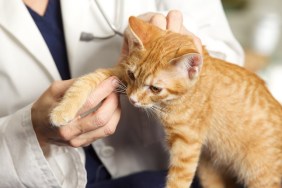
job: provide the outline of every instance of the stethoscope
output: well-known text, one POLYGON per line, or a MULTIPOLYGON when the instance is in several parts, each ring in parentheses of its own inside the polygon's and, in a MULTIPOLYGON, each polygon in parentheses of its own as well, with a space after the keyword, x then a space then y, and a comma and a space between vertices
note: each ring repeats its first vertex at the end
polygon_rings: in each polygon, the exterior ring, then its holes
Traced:
POLYGON ((90 2, 92 2, 94 1, 98 9, 106 22, 109 27, 113 32, 113 34, 105 36, 94 36, 92 33, 82 32, 80 36, 80 41, 87 41, 85 42, 96 40, 104 40, 109 39, 117 35, 121 37, 123 37, 123 33, 119 32, 113 23, 111 23, 111 22, 105 13, 105 12, 98 1, 99 0, 94 0, 90 2))

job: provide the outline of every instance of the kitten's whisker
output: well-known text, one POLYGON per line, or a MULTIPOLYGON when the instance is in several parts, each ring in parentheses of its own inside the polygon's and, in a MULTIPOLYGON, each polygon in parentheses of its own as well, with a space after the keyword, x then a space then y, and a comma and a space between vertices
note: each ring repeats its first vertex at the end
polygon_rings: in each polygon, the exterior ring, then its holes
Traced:
POLYGON ((161 109, 157 106, 152 106, 152 109, 156 110, 160 110, 161 109))
POLYGON ((124 91, 115 90, 115 92, 123 94, 126 94, 126 92, 124 91))
POLYGON ((119 86, 115 89, 124 90, 125 90, 127 89, 119 86))
POLYGON ((118 82, 122 84, 123 85, 125 84, 119 79, 118 78, 118 82))
POLYGON ((162 113, 157 110, 153 108, 150 108, 150 112, 152 116, 156 119, 159 119, 157 117, 162 113))
POLYGON ((148 111, 152 117, 156 118, 157 114, 150 108, 148 111))
POLYGON ((118 85, 119 88, 126 89, 127 87, 122 85, 118 85))
POLYGON ((121 88, 116 88, 114 91, 118 93, 126 94, 126 90, 121 88))
POLYGON ((117 89, 118 88, 125 89, 128 88, 122 85, 118 85, 117 89))
POLYGON ((117 90, 115 90, 115 92, 122 93, 127 93, 125 91, 117 90))
POLYGON ((152 113, 155 113, 153 114, 158 115, 159 112, 160 111, 152 106, 150 109, 152 113))
POLYGON ((148 112, 151 112, 147 109, 144 109, 144 111, 145 111, 148 118, 150 118, 150 113, 148 112))
POLYGON ((122 82, 118 80, 119 85, 118 86, 115 90, 116 92, 126 94, 126 91, 127 87, 125 85, 124 86, 122 82))
POLYGON ((152 106, 151 109, 155 112, 165 113, 165 110, 162 108, 158 106, 152 106))
POLYGON ((127 87, 122 81, 118 79, 119 86, 122 86, 120 87, 126 88, 127 87))

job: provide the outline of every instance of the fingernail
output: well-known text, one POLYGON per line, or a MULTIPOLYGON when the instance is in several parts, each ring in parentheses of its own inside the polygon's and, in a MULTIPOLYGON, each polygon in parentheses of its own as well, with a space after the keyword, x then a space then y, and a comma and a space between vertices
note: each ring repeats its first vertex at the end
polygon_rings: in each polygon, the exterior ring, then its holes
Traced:
POLYGON ((117 87, 119 84, 118 80, 115 78, 113 78, 112 81, 112 85, 115 87, 117 87))

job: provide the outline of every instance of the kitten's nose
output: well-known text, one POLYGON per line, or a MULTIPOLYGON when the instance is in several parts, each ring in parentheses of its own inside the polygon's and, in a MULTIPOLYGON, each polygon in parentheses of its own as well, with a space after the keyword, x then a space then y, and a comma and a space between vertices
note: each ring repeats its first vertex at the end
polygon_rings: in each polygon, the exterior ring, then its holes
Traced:
POLYGON ((134 106, 137 102, 137 100, 132 97, 130 97, 129 100, 134 106))

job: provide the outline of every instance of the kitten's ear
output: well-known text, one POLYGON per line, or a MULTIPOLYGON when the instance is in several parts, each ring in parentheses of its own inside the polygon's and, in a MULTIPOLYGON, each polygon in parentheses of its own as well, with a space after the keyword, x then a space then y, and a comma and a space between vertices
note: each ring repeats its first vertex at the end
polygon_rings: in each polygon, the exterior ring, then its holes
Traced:
POLYGON ((132 16, 129 19, 129 26, 126 31, 126 33, 125 33, 128 39, 129 48, 129 52, 130 51, 135 48, 141 49, 139 50, 145 49, 146 44, 151 40, 152 40, 160 35, 163 31, 157 27, 142 20, 136 17, 132 16))
POLYGON ((190 80, 193 80, 199 76, 203 63, 203 58, 201 54, 197 53, 188 53, 190 54, 186 54, 178 58, 172 60, 171 63, 174 66, 180 71, 188 76, 190 80))

